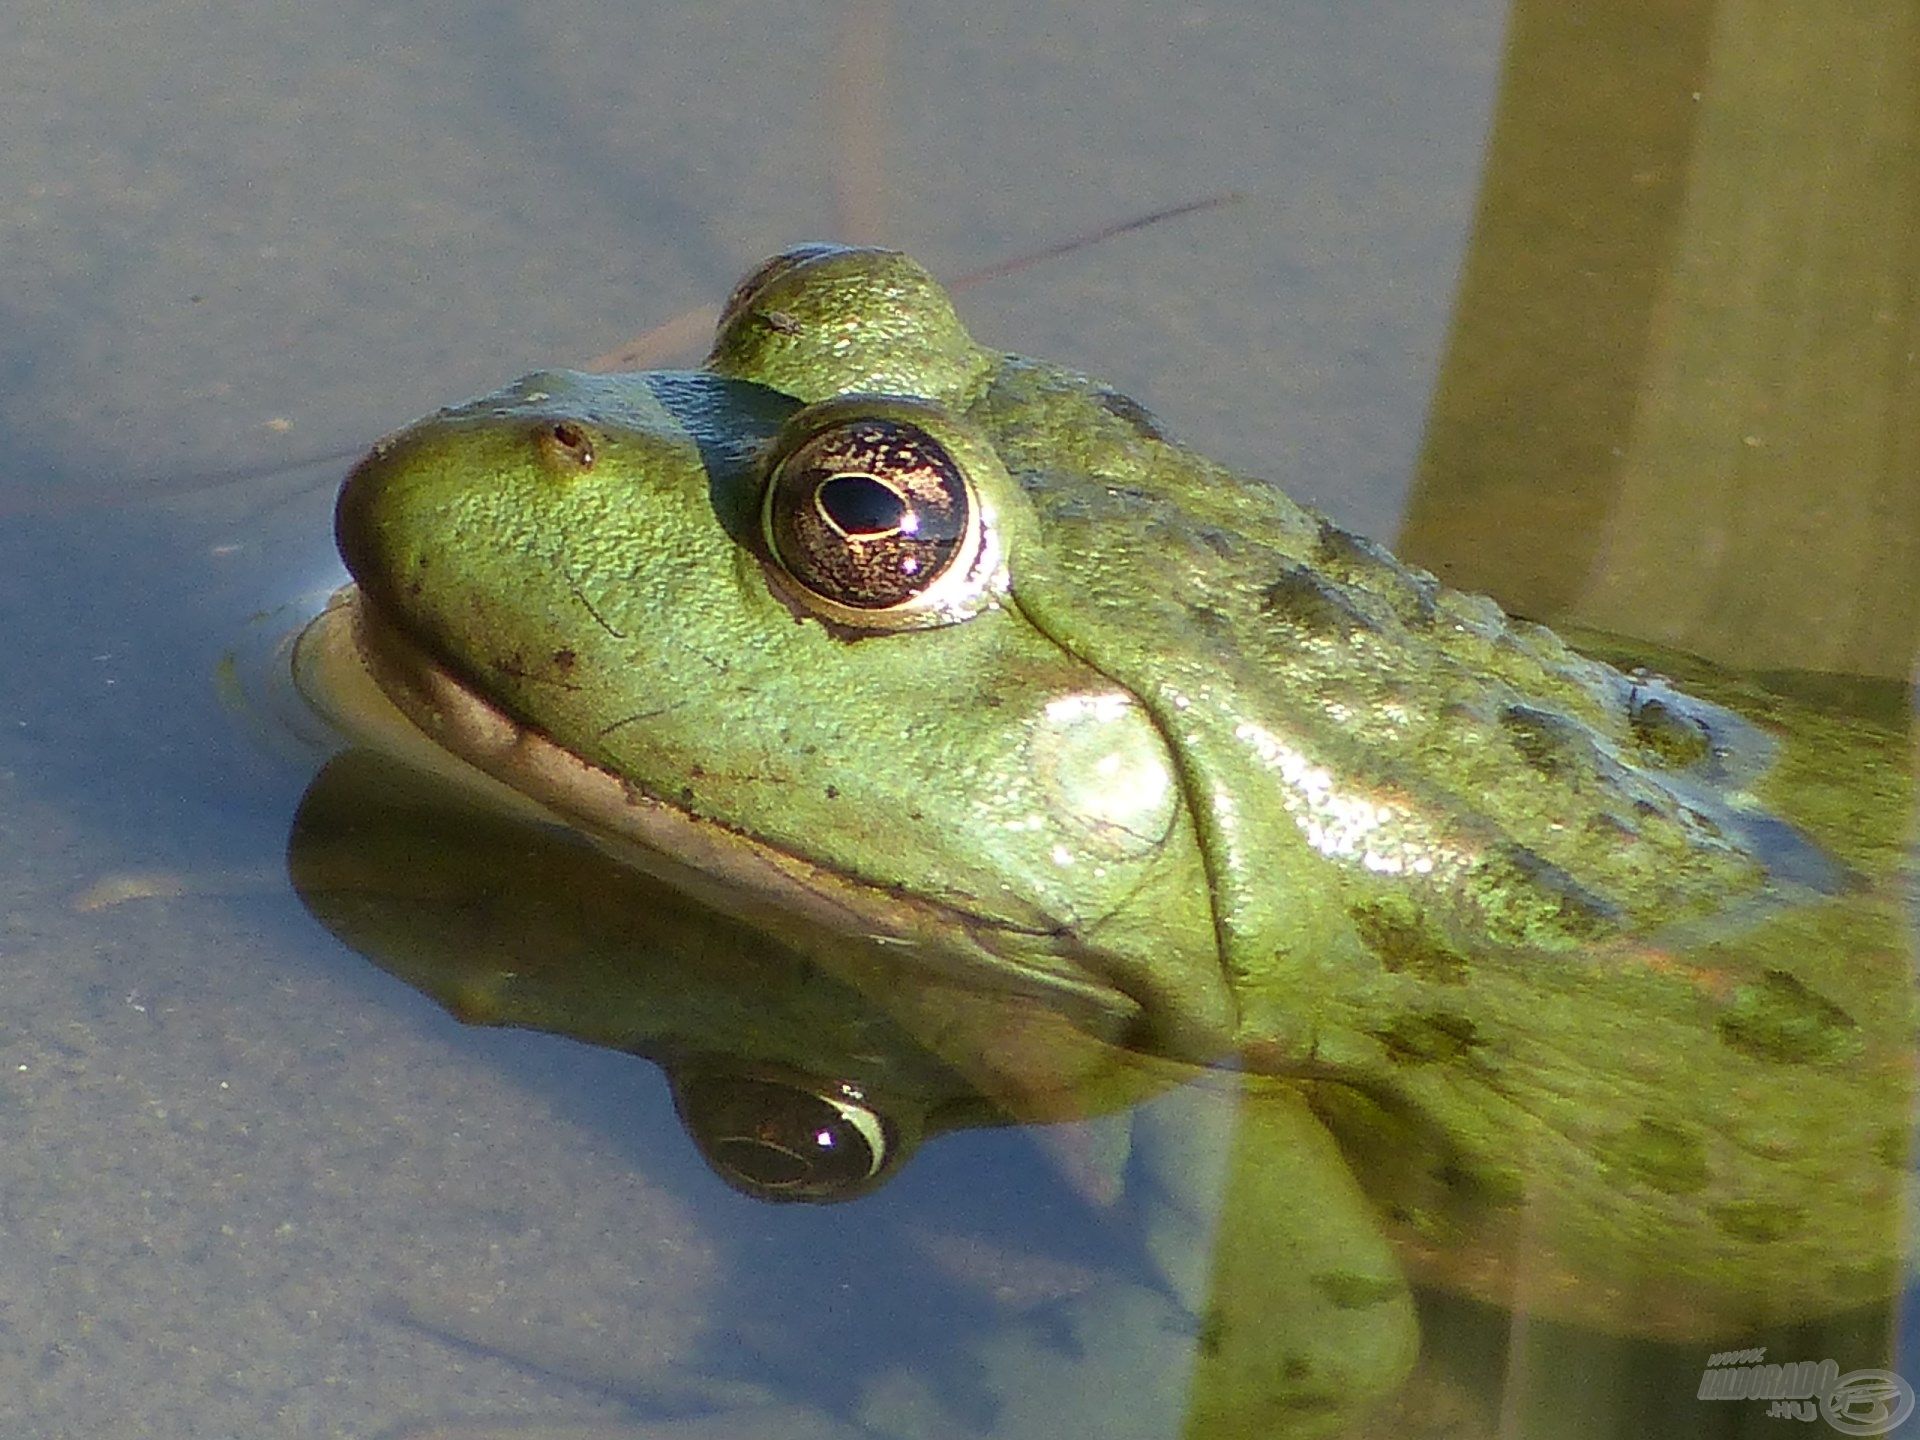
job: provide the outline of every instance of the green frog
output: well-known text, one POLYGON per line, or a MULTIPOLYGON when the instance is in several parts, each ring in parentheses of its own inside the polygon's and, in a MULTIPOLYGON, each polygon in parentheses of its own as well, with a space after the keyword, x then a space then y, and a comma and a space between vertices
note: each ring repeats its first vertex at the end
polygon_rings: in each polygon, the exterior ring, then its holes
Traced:
POLYGON ((1060 1010, 1127 1049, 1189 1066, 1237 1066, 1265 1117, 1233 1223, 1285 1235, 1202 1321, 1201 1359, 1267 1377, 1262 1413, 1295 1421, 1404 1368, 1413 1342, 1402 1265, 1474 1297, 1608 1332, 1728 1346, 1758 1328, 1881 1302, 1901 1288, 1914 1040, 1907 920, 1910 793, 1903 716, 1853 717, 1675 654, 1637 655, 1596 636, 1578 648, 1172 441, 1141 405, 1091 378, 976 344, 929 273, 893 251, 806 246, 769 260, 732 293, 706 366, 692 372, 540 373, 389 435, 348 476, 337 507, 338 543, 356 582, 321 624, 424 735, 616 853, 715 908, 820 956, 855 945, 867 985, 958 984, 1060 1010))

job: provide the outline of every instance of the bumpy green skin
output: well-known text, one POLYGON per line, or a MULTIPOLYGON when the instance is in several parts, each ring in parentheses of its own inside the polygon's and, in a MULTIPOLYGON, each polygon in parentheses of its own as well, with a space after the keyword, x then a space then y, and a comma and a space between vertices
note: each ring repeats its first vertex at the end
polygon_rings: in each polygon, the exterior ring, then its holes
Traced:
POLYGON ((977 347, 925 271, 890 252, 817 250, 771 266, 736 292, 705 370, 601 377, 548 373, 422 422, 376 448, 342 492, 341 546, 370 606, 474 692, 632 788, 737 838, 893 896, 930 900, 1011 966, 1110 985, 1138 1005, 1141 1043, 1198 1060, 1235 1055, 1303 1097, 1333 1133, 1391 1233, 1470 1292, 1615 1329, 1734 1342, 1753 1325, 1862 1304, 1896 1290, 1913 1042, 1903 911, 1909 794, 1902 737, 1697 672, 1688 687, 1593 661, 1482 598, 1456 593, 1284 497, 1167 441, 1138 406, 1080 375, 977 347), (957 624, 858 637, 797 605, 761 539, 758 496, 782 426, 803 404, 867 391, 917 397, 994 517, 1006 561, 983 609, 957 624))

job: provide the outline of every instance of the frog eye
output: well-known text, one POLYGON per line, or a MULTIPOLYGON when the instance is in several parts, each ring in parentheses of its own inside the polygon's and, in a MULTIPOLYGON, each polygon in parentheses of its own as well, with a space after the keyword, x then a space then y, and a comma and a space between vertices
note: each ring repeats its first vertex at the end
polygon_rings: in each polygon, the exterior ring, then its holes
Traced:
POLYGON ((851 1198, 874 1188, 895 1165, 903 1150, 886 1118, 866 1104, 860 1089, 847 1083, 815 1090, 781 1081, 726 1074, 676 1074, 673 1093, 681 1118, 711 1167, 733 1187, 762 1200, 828 1202, 851 1198))
POLYGON ((881 413, 847 416, 847 397, 833 403, 825 424, 803 427, 798 439, 776 457, 765 486, 763 520, 766 543, 789 589, 810 609, 853 629, 885 631, 950 623, 982 609, 998 556, 987 507, 960 464, 929 430, 899 412, 914 413, 903 401, 887 402, 881 413))

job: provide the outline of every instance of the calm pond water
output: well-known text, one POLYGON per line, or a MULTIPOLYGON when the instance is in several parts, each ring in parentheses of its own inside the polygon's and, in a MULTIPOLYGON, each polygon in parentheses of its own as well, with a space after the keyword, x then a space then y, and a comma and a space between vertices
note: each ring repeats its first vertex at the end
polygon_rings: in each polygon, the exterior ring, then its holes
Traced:
MULTIPOLYGON (((1178 1435, 1195 1333, 1155 1259, 1202 1287, 1209 1206, 1165 1191, 1115 1119, 1042 1131, 963 1127, 930 1140, 886 1187, 845 1207, 767 1206, 728 1189, 701 1160, 654 1065, 570 1038, 466 1025, 324 929, 289 883, 289 838, 330 742, 269 675, 276 648, 344 577, 329 541, 332 494, 352 452, 394 425, 544 364, 579 364, 724 293, 750 264, 803 238, 878 239, 951 276, 1169 205, 1233 192, 1237 201, 1040 262, 961 296, 976 335, 1108 378, 1197 448, 1385 539, 1473 587, 1513 585, 1534 611, 1692 645, 1738 663, 1906 674, 1910 655, 1915 258, 1876 269, 1857 344, 1790 326, 1880 253, 1786 234, 1716 271, 1723 233, 1771 234, 1741 184, 1745 117, 1793 88, 1751 55, 1801 51, 1739 5, 1681 7, 1636 50, 1631 15, 1543 43, 1537 7, 1490 4, 894 5, 262 5, 186 0, 80 8, 22 0, 0 48, 0 337, 7 458, 0 470, 0 947, 11 999, 0 1027, 0 1432, 32 1436, 1178 1435), (1846 533, 1891 589, 1847 573, 1795 609, 1789 562, 1754 627, 1728 625, 1744 594, 1634 608, 1649 573, 1692 593, 1668 549, 1702 507, 1846 533), (1868 519, 1762 509, 1757 490, 1681 492, 1673 456, 1787 456, 1760 483, 1806 494, 1837 394, 1873 397, 1881 445, 1846 452, 1868 519), (1659 212, 1611 251, 1534 242, 1529 195, 1568 193, 1596 214, 1659 212), (1539 119, 1564 76, 1627 76, 1710 117, 1621 130, 1608 104, 1644 113, 1631 83, 1590 85, 1572 137, 1539 119), (1748 390, 1715 371, 1717 437, 1679 424, 1719 323, 1748 390), (1770 388, 1786 352, 1824 356, 1807 394, 1770 388), (1811 652, 1792 637, 1842 628, 1834 613, 1897 618, 1811 652), (1527 508, 1562 472, 1575 501, 1527 508)), ((1738 1334, 1667 1348, 1523 1323, 1435 1293, 1422 1298, 1427 1357, 1378 1434, 1768 1434, 1765 1404, 1695 1399, 1708 1354, 1758 1343, 1738 1334)), ((1846 175, 1860 226, 1913 213, 1915 67, 1886 60, 1829 136, 1869 135, 1905 169, 1832 144, 1781 169, 1846 175)), ((1175 1091, 1148 1107, 1192 1176, 1217 1172, 1232 1099, 1175 1091)), ((1778 1359, 1882 1364, 1871 1318, 1774 1342, 1778 1359)), ((396 848, 370 862, 400 894, 440 884, 433 853, 396 848)), ((1698 573, 1749 575, 1768 561, 1711 522, 1698 573)), ((1848 51, 1897 56, 1903 12, 1886 6, 1878 43, 1848 51)), ((492 1001, 455 975, 452 1000, 479 1017, 492 1001)))

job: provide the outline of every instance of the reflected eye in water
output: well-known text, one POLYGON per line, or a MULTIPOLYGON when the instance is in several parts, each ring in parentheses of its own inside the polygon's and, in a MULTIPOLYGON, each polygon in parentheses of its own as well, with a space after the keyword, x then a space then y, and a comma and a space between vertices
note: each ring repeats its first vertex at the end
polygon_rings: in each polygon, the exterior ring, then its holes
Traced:
POLYGON ((854 1198, 879 1186, 911 1150, 892 1121, 869 1105, 859 1088, 846 1083, 813 1087, 766 1078, 699 1071, 673 1074, 673 1095, 680 1119, 712 1169, 733 1187, 760 1200, 824 1203, 854 1198))

